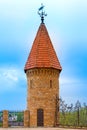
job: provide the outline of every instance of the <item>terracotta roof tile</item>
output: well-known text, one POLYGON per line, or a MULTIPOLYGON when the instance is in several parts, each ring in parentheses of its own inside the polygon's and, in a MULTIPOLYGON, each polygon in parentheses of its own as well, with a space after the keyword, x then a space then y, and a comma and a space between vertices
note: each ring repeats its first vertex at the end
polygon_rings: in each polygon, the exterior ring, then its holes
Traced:
POLYGON ((52 43, 48 34, 48 32, 46 28, 45 24, 41 24, 39 28, 36 36, 34 41, 29 55, 27 61, 25 65, 25 69, 24 67, 25 73, 28 69, 35 68, 40 68, 44 67, 49 68, 53 68, 57 69, 61 71, 62 69, 58 59, 55 51, 53 47, 52 43))

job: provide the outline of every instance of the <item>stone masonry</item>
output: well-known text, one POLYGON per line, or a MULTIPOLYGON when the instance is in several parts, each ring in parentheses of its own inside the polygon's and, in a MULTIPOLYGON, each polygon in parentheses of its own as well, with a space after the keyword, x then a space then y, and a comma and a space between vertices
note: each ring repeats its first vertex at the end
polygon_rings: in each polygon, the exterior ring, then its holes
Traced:
POLYGON ((5 110, 3 112, 3 128, 7 128, 8 126, 8 112, 9 111, 5 110))
POLYGON ((25 110, 24 113, 24 127, 29 127, 30 126, 29 121, 29 110, 25 110))
POLYGON ((58 81, 59 74, 59 70, 53 69, 39 68, 41 69, 34 69, 28 70, 26 74, 27 74, 28 90, 27 89, 28 94, 26 95, 28 95, 27 100, 27 109, 30 110, 30 126, 32 127, 36 127, 37 125, 37 111, 39 108, 43 109, 44 113, 44 126, 48 126, 52 127, 50 126, 55 126, 55 122, 56 118, 55 116, 56 112, 56 96, 59 96, 59 79, 58 81))

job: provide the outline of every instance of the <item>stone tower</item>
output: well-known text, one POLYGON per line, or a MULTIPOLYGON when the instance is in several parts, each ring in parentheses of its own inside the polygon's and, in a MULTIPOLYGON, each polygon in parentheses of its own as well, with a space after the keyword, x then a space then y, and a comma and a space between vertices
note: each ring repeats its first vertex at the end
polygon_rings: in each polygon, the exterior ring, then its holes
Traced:
POLYGON ((50 126, 50 127, 55 125, 56 117, 56 97, 59 97, 59 75, 62 69, 56 54, 51 41, 47 30, 45 25, 42 21, 37 32, 35 39, 32 46, 31 50, 24 68, 27 78, 28 89, 27 90, 27 110, 31 111, 30 112, 30 123, 29 121, 30 127, 44 126, 46 127, 50 126))

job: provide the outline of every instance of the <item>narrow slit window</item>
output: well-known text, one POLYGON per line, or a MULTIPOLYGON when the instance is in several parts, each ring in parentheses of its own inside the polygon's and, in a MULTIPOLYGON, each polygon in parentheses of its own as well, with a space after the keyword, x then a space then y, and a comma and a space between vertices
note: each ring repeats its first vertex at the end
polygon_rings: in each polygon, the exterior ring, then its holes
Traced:
POLYGON ((50 88, 52 88, 52 80, 50 80, 50 88))
POLYGON ((32 88, 33 80, 30 80, 30 88, 32 88))

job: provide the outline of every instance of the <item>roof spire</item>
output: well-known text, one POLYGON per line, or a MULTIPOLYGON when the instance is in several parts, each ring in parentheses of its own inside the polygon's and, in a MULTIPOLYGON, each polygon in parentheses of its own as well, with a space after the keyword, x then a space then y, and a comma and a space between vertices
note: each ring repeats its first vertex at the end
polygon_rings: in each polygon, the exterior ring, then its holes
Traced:
POLYGON ((41 2, 41 6, 38 10, 38 14, 40 15, 41 19, 41 23, 44 23, 44 16, 46 16, 48 15, 44 12, 46 11, 43 11, 44 6, 45 7, 41 2))
POLYGON ((50 38, 47 30, 45 24, 43 24, 41 23, 38 30, 35 38, 30 52, 26 63, 25 65, 24 72, 25 70, 25 74, 27 70, 37 68, 52 68, 56 69, 60 71, 62 70, 60 63, 58 59, 55 51, 50 38))

